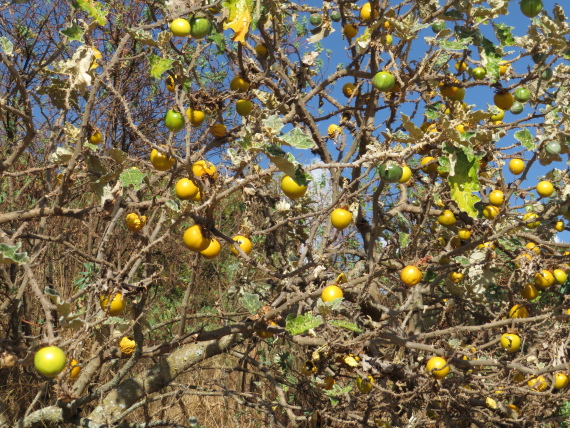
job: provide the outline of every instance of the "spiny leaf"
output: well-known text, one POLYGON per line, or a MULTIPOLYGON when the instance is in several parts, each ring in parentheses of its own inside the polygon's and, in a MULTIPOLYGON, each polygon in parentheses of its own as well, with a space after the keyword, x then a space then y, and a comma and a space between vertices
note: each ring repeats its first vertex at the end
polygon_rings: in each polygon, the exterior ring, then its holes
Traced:
POLYGON ((132 186, 135 190, 139 190, 141 184, 144 180, 145 176, 146 175, 136 168, 132 168, 126 170, 121 173, 120 178, 121 184, 122 182, 123 187, 127 187, 132 186))
POLYGON ((525 129, 515 132, 514 137, 517 140, 527 149, 532 151, 536 149, 536 145, 530 132, 528 129, 525 129))
POLYGON ((243 305, 249 312, 253 314, 257 314, 258 310, 261 308, 262 304, 260 300, 259 295, 255 294, 248 293, 244 293, 243 297, 240 300, 243 305))
POLYGON ((477 218, 478 212, 474 205, 481 200, 475 193, 479 191, 480 185, 478 180, 479 160, 467 147, 457 147, 450 144, 444 144, 443 151, 449 153, 449 160, 450 164, 448 181, 450 186, 452 199, 456 202, 459 208, 473 218, 477 218))
POLYGON ((354 332, 361 333, 362 331, 357 325, 348 321, 344 320, 332 320, 328 323, 336 327, 343 328, 347 329, 354 332))
POLYGON ((309 149, 314 147, 315 143, 312 137, 304 132, 298 128, 294 128, 293 130, 281 136, 282 140, 289 145, 295 147, 299 149, 309 149))
POLYGON ((323 319, 320 315, 316 317, 310 313, 307 314, 296 316, 293 314, 289 314, 286 319, 286 324, 285 328, 288 333, 292 335, 298 335, 303 334, 310 330, 319 326, 323 323, 323 319))
POLYGON ((93 0, 75 0, 73 4, 74 8, 79 8, 87 13, 91 17, 101 26, 105 26, 107 22, 106 17, 109 11, 107 6, 93 0))
POLYGON ((172 68, 173 60, 155 55, 150 55, 149 59, 150 67, 149 74, 154 78, 158 80, 162 79, 162 74, 168 70, 172 68))
POLYGON ((78 41, 83 43, 84 42, 83 37, 85 30, 80 26, 78 24, 74 22, 71 26, 64 30, 60 31, 61 34, 65 36, 71 41, 78 41))
POLYGON ((22 264, 29 262, 29 258, 26 252, 18 252, 21 246, 19 241, 17 244, 13 246, 6 244, 0 244, 0 264, 7 264, 11 263, 22 264))

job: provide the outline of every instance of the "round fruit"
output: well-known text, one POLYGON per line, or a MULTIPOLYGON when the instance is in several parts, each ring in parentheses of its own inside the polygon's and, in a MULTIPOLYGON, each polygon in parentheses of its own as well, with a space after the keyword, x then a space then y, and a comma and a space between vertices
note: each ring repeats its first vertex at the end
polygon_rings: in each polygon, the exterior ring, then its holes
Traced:
POLYGON ((175 78, 174 78, 170 75, 168 75, 165 81, 166 87, 169 92, 175 92, 176 85, 175 78))
POLYGON ((510 309, 509 313, 509 317, 512 318, 527 318, 529 315, 528 311, 524 306, 520 305, 515 305, 510 309))
POLYGON ((547 154, 551 156, 555 156, 559 154, 561 151, 561 146, 559 142, 557 141, 549 141, 545 146, 545 150, 547 154))
POLYGON ((462 273, 458 272, 452 272, 449 274, 449 278, 452 282, 456 283, 460 283, 464 278, 464 276, 462 273))
POLYGON ((311 24, 312 25, 316 27, 320 26, 322 23, 322 16, 319 14, 315 13, 310 15, 309 21, 311 24))
POLYGON ((378 18, 379 14, 375 9, 373 14, 372 12, 372 7, 370 3, 365 3, 360 10, 360 19, 365 22, 378 18))
POLYGON ((400 179, 397 181, 400 183, 407 183, 410 179, 412 175, 412 173, 411 169, 407 166, 403 166, 402 169, 402 175, 400 179))
POLYGON ((529 301, 531 301, 537 298, 539 294, 539 292, 535 285, 531 283, 527 283, 523 289, 521 293, 523 298, 529 301))
POLYGON ((128 213, 125 218, 126 224, 128 229, 134 232, 137 232, 143 228, 146 222, 146 216, 139 216, 138 214, 134 213, 128 213))
POLYGON ((382 71, 375 74, 373 81, 373 86, 381 92, 387 92, 391 90, 395 83, 395 78, 390 72, 382 71))
POLYGON ((542 0, 522 0, 520 4, 520 9, 522 13, 526 16, 530 18, 536 17, 541 11, 543 6, 542 0))
POLYGON ((555 279, 552 273, 548 270, 541 270, 541 271, 535 274, 535 285, 536 285, 541 288, 545 289, 554 284, 555 280, 555 279))
POLYGON ((536 187, 536 190, 539 195, 543 197, 547 197, 551 196, 554 192, 554 187, 551 182, 547 181, 540 181, 536 187))
POLYGON ((373 388, 374 378, 370 375, 368 375, 366 379, 362 379, 359 375, 356 379, 357 386, 359 391, 364 394, 366 394, 370 392, 373 388))
POLYGON ((111 300, 109 295, 100 295, 100 305, 102 310, 107 312, 111 316, 117 316, 121 314, 124 310, 126 306, 126 301, 123 297, 121 293, 116 293, 111 300))
POLYGON ((445 378, 450 371, 450 368, 445 359, 441 357, 436 356, 429 359, 426 365, 426 369, 427 373, 437 379, 441 379, 445 378))
POLYGON ((251 101, 247 100, 238 100, 236 103, 236 110, 239 115, 244 116, 248 116, 251 112, 253 108, 253 104, 251 101))
POLYGON ((514 96, 515 100, 519 102, 524 103, 528 102, 530 99, 531 94, 529 90, 525 87, 518 87, 514 92, 514 96))
POLYGON ((458 88, 457 92, 453 95, 449 97, 450 100, 455 101, 463 101, 466 92, 465 88, 458 88))
POLYGON ((442 30, 446 28, 446 26, 445 22, 441 21, 439 21, 432 24, 431 28, 433 32, 437 34, 438 33, 442 31, 442 30))
POLYGON ((567 275, 565 271, 561 269, 554 269, 553 274, 555 279, 557 283, 562 284, 564 284, 567 280, 567 275))
POLYGON ((516 115, 520 114, 524 111, 524 107, 523 104, 517 101, 515 101, 510 109, 510 111, 511 113, 516 115))
POLYGON ((298 199, 305 195, 307 190, 307 186, 302 185, 298 185, 292 178, 288 176, 284 176, 281 181, 281 188, 285 195, 294 200, 298 199))
POLYGON ((555 377, 555 381, 554 388, 558 390, 564 388, 568 385, 569 381, 568 377, 565 374, 561 373, 557 373, 555 377))
POLYGON ((231 80, 230 84, 230 88, 232 91, 236 91, 240 93, 244 93, 248 90, 250 85, 249 82, 238 76, 236 76, 231 80))
POLYGON ((457 61, 455 64, 455 69, 459 72, 463 72, 468 69, 468 64, 464 61, 457 61))
MULTIPOLYGON (((241 235, 238 235, 233 237, 233 241, 237 242, 239 246, 244 253, 248 255, 251 253, 252 249, 252 244, 250 240, 246 237, 241 235)), ((236 250, 233 245, 230 249, 233 254, 237 256, 239 254, 237 250, 236 250)))
POLYGON ((76 359, 72 359, 70 363, 70 378, 73 379, 77 378, 79 376, 81 369, 77 360, 76 359))
POLYGON ((35 355, 34 360, 34 365, 37 371, 44 376, 49 378, 53 378, 55 377, 64 370, 66 363, 66 357, 64 352, 59 348, 55 346, 49 346, 40 349, 35 355))
POLYGON ((221 138, 225 137, 226 133, 226 126, 223 124, 217 123, 211 126, 209 131, 212 136, 216 138, 221 138))
POLYGON ((490 118, 491 121, 501 121, 504 117, 504 110, 499 109, 499 112, 492 115, 490 118))
POLYGON ((496 190, 492 192, 491 192, 489 196, 489 200, 491 204, 495 206, 499 206, 503 205, 504 201, 504 195, 502 191, 500 190, 496 190))
POLYGON ((536 254, 540 254, 541 251, 539 246, 532 242, 530 242, 526 244, 525 247, 532 251, 536 254))
POLYGON ((192 126, 197 127, 199 127, 203 122, 205 118, 205 115, 203 111, 197 110, 190 108, 186 109, 186 114, 192 126))
POLYGON ((215 239, 211 239, 209 244, 207 248, 205 250, 201 251, 200 250, 200 254, 205 258, 208 259, 212 259, 216 257, 220 252, 221 248, 220 243, 215 239))
POLYGON ((381 38, 381 40, 383 45, 388 46, 392 45, 393 39, 392 35, 388 34, 381 38))
POLYGON ((175 111, 171 109, 167 111, 167 112, 164 118, 164 124, 170 131, 175 133, 179 131, 184 128, 184 119, 181 113, 175 111))
POLYGON ((438 87, 442 95, 442 96, 447 97, 449 98, 455 96, 459 89, 459 87, 454 85, 443 82, 441 82, 438 87))
POLYGON ((339 126, 335 124, 330 124, 327 129, 327 133, 330 138, 334 138, 342 132, 342 128, 339 126))
POLYGON ((456 223, 456 219, 454 213, 450 210, 443 210, 441 214, 438 217, 438 223, 439 223, 444 226, 451 226, 455 224, 456 223))
POLYGON ((565 227, 564 222, 562 221, 557 221, 554 227, 556 231, 560 232, 564 231, 565 227))
POLYGON ((512 106, 514 102, 514 98, 513 96, 510 92, 506 91, 500 91, 494 95, 494 104, 499 108, 503 110, 509 110, 512 106))
MULTIPOLYGON (((523 217, 523 221, 525 221, 539 217, 538 216, 538 215, 534 213, 530 212, 528 213, 526 213, 523 217)), ((536 222, 532 222, 525 225, 526 228, 531 229, 535 229, 540 225, 540 221, 534 221, 536 222)))
POLYGON ((527 384, 532 390, 539 391, 545 391, 548 387, 548 383, 545 378, 541 375, 539 375, 539 376, 535 378, 528 381, 527 384))
POLYGON ((352 214, 347 209, 337 208, 332 211, 330 218, 333 226, 334 227, 339 230, 342 230, 349 226, 352 220, 352 214))
POLYGON ((521 342, 520 338, 518 335, 511 333, 506 333, 501 336, 500 341, 501 346, 509 353, 516 352, 520 348, 521 342))
POLYGON ((345 36, 349 39, 351 39, 355 37, 357 35, 358 31, 357 27, 352 24, 348 24, 343 27, 343 32, 345 36))
POLYGON ((354 84, 350 83, 347 83, 343 85, 342 90, 343 95, 350 98, 351 97, 352 97, 355 91, 356 87, 354 84))
POLYGON ((210 162, 203 160, 195 162, 192 166, 192 172, 196 177, 201 178, 205 175, 209 176, 210 178, 215 180, 218 176, 216 166, 210 162))
POLYGON ((500 76, 504 76, 509 68, 511 64, 506 61, 500 61, 499 64, 499 72, 500 76))
POLYGON ((201 17, 195 17, 190 20, 190 26, 191 28, 190 33, 193 37, 197 39, 201 39, 205 37, 210 33, 211 29, 211 25, 208 19, 201 17))
POLYGON ((509 169, 512 174, 517 175, 521 174, 524 171, 525 167, 524 161, 520 159, 516 158, 513 158, 509 163, 509 169))
POLYGON ((256 45, 254 49, 255 49, 257 55, 263 58, 267 57, 268 55, 268 51, 265 45, 261 44, 257 44, 259 45, 256 45))
POLYGON ((136 343, 132 338, 124 336, 126 337, 122 337, 119 343, 119 347, 122 354, 126 356, 129 356, 133 354, 135 350, 136 346, 136 343))
POLYGON ((336 11, 332 12, 330 17, 333 22, 339 22, 341 19, 341 15, 339 11, 336 11))
POLYGON ((103 137, 101 132, 98 129, 91 134, 89 138, 89 142, 94 145, 98 145, 103 141, 103 137))
POLYGON ((468 229, 463 228, 458 231, 458 236, 461 240, 466 241, 470 239, 471 235, 471 231, 468 229))
POLYGON ((183 236, 183 242, 185 246, 189 249, 194 252, 200 252, 206 250, 210 244, 211 240, 206 238, 203 234, 201 227, 198 225, 193 225, 186 230, 183 236))
POLYGON ((192 199, 196 196, 199 191, 199 189, 190 179, 186 178, 182 178, 175 184, 175 193, 178 198, 182 200, 188 200, 192 199))
POLYGON ((554 74, 552 69, 551 68, 547 68, 542 71, 541 76, 542 79, 547 81, 551 79, 553 79, 552 78, 554 74))
POLYGON ((486 218, 490 220, 494 219, 499 213, 499 209, 496 206, 492 205, 487 205, 483 210, 483 216, 486 218))
POLYGON ((476 80, 483 80, 486 76, 486 71, 484 68, 480 67, 476 67, 476 68, 472 70, 471 74, 474 78, 476 80))
POLYGON ((170 23, 170 29, 174 36, 181 37, 185 37, 189 35, 190 35, 190 30, 191 30, 189 21, 185 19, 181 18, 177 18, 170 23))
MULTIPOLYGON (((420 169, 427 174, 436 174, 437 172, 437 163, 433 163, 428 166, 425 166, 420 169)), ((430 156, 428 156, 423 158, 420 162, 420 165, 425 165, 435 160, 436 159, 430 156)))
POLYGON ((321 299, 325 302, 331 302, 336 299, 338 298, 342 298, 343 296, 343 292, 341 288, 336 285, 329 285, 322 290, 321 299))
POLYGON ((547 55, 548 54, 539 52, 532 55, 532 59, 535 64, 538 64, 544 62, 547 57, 547 55))
POLYGON ((400 273, 400 278, 404 284, 410 287, 416 285, 421 281, 422 277, 422 273, 417 267, 409 265, 403 268, 400 273))
POLYGON ((388 164, 381 164, 378 168, 379 174, 382 180, 391 183, 395 183, 399 181, 402 177, 403 173, 403 169, 397 164, 390 163, 388 164))

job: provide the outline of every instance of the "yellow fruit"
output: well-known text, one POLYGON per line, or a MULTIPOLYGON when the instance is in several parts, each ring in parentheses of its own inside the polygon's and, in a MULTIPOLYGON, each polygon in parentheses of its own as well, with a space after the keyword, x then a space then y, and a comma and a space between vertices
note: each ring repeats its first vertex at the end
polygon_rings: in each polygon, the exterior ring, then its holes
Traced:
POLYGON ((548 270, 541 270, 541 271, 535 274, 535 284, 539 287, 544 289, 547 288, 553 284, 554 284, 555 280, 555 279, 552 273, 548 270))
POLYGON ((216 166, 210 162, 203 160, 195 162, 192 166, 192 171, 195 176, 202 179, 204 175, 206 175, 215 180, 218 176, 216 166))
POLYGON ((456 219, 454 213, 450 210, 443 210, 441 214, 438 217, 438 223, 446 227, 454 225, 456 223, 456 219))
POLYGON ((527 300, 531 301, 537 298, 539 294, 539 292, 535 285, 531 283, 527 283, 523 289, 521 293, 522 297, 527 300))
POLYGON ((137 232, 143 228, 146 222, 146 216, 139 216, 138 214, 134 213, 130 213, 126 215, 125 219, 128 229, 134 232, 137 232))
POLYGON ((357 27, 352 24, 348 24, 343 27, 343 32, 345 36, 349 39, 351 39, 355 37, 357 35, 358 31, 357 27))
POLYGON ((519 336, 515 334, 511 333, 506 333, 501 336, 500 341, 501 346, 509 353, 516 352, 520 347, 521 341, 519 336))
POLYGON ((460 283, 463 280, 464 276, 462 273, 458 272, 451 272, 449 276, 449 278, 452 282, 456 283, 460 283))
POLYGON ((531 256, 528 254, 524 253, 517 256, 514 261, 515 265, 519 268, 521 267, 521 261, 525 261, 523 260, 519 260, 525 258, 529 261, 532 260, 531 256))
POLYGON ((471 237, 471 231, 468 229, 463 228, 458 231, 458 236, 461 240, 466 241, 470 239, 471 237))
POLYGON ((499 210, 496 206, 492 205, 487 205, 483 210, 483 216, 488 219, 493 219, 499 214, 499 210))
MULTIPOLYGON (((527 212, 523 217, 523 221, 525 221, 536 218, 539 216, 536 214, 531 212, 527 212)), ((534 221, 536 222, 532 222, 525 225, 526 228, 531 229, 535 229, 540 225, 540 221, 534 221)))
POLYGON ((302 368, 301 366, 301 371, 304 375, 309 376, 317 372, 317 367, 312 361, 308 360, 304 362, 302 368))
POLYGON ((261 44, 259 44, 255 46, 255 50, 258 56, 264 58, 268 56, 268 51, 265 45, 261 44))
POLYGON ((298 199, 305 195, 307 190, 307 186, 302 185, 298 185, 292 178, 288 176, 284 176, 281 181, 281 188, 285 195, 294 200, 298 199))
POLYGON ((186 111, 186 114, 190 122, 193 127, 197 127, 201 126, 205 119, 205 115, 203 111, 199 110, 196 110, 192 108, 188 108, 186 111))
POLYGON ((478 249, 488 248, 493 249, 495 248, 494 244, 491 242, 487 241, 487 242, 482 243, 477 246, 478 249))
POLYGON ((126 301, 123 297, 121 293, 116 293, 111 300, 109 295, 100 295, 100 304, 101 308, 105 311, 111 316, 117 316, 121 314, 124 310, 126 306, 126 301))
POLYGON ((543 197, 550 197, 554 192, 554 187, 551 182, 547 181, 540 181, 536 187, 536 190, 539 195, 543 197))
POLYGON ((547 380, 541 375, 539 375, 539 376, 535 378, 528 381, 527 384, 532 390, 539 391, 541 392, 546 390, 549 386, 547 380))
POLYGON ((366 394, 370 392, 373 388, 374 378, 370 375, 368 375, 366 379, 362 379, 359 375, 356 379, 357 387, 360 392, 364 394, 366 394))
POLYGON ((337 208, 333 210, 330 217, 333 227, 340 230, 344 229, 349 226, 352 220, 352 214, 347 209, 337 208))
POLYGON ((165 171, 171 168, 175 164, 175 159, 169 157, 165 154, 154 149, 150 153, 150 160, 154 168, 160 171, 165 171))
POLYGON ((455 64, 455 69, 460 72, 464 72, 468 68, 468 64, 464 61, 457 61, 455 64))
POLYGON ((341 127, 335 124, 332 124, 328 126, 327 131, 329 137, 332 138, 333 138, 340 134, 342 131, 341 127))
POLYGON ((442 95, 443 96, 449 98, 456 96, 460 88, 459 87, 449 83, 441 82, 439 85, 439 89, 442 95))
POLYGON ((103 141, 103 137, 102 134, 99 130, 95 130, 90 136, 89 138, 89 142, 94 145, 98 145, 103 141))
POLYGON ((182 178, 175 184, 175 193, 178 198, 182 200, 187 200, 194 199, 198 193, 199 189, 190 179, 186 178, 182 178))
POLYGON ((72 359, 70 363, 70 369, 71 367, 70 374, 70 378, 73 379, 77 378, 79 376, 81 369, 77 360, 76 359, 72 359))
POLYGON ((347 83, 343 85, 342 90, 343 95, 344 95, 349 98, 353 96, 355 93, 356 87, 354 84, 350 83, 347 83))
POLYGON ((236 109, 237 113, 244 117, 249 116, 249 115, 253 109, 253 104, 250 100, 238 100, 236 103, 236 109))
POLYGON ((509 314, 510 318, 528 318, 529 314, 527 309, 523 306, 519 305, 515 305, 510 309, 509 314))
POLYGON ((535 244, 536 243, 530 242, 526 244, 525 247, 530 250, 536 254, 540 254, 541 252, 540 247, 535 244))
POLYGON ((222 138, 226 136, 227 130, 225 125, 218 123, 215 124, 211 126, 209 131, 212 136, 216 138, 222 138))
MULTIPOLYGON (((428 166, 425 166, 420 169, 427 174, 436 174, 438 171, 438 167, 437 162, 433 163, 428 166)), ((430 156, 428 156, 423 158, 420 162, 420 165, 425 165, 435 160, 435 158, 430 156)))
POLYGON ((402 165, 402 176, 398 181, 398 182, 403 184, 408 182, 410 179, 412 175, 412 171, 411 170, 408 166, 404 165, 403 167, 402 165))
POLYGON ((321 299, 325 302, 331 302, 336 299, 338 298, 342 298, 343 296, 343 292, 341 288, 336 285, 329 285, 323 289, 321 295, 321 299))
POLYGON ((554 388, 559 390, 564 388, 568 385, 569 381, 568 377, 565 374, 561 373, 557 373, 555 376, 555 383, 554 388))
POLYGON ((204 258, 208 259, 212 259, 216 257, 220 252, 221 248, 220 244, 216 239, 212 238, 208 246, 205 250, 199 252, 204 258))
POLYGON ((123 355, 128 356, 132 355, 134 353, 136 345, 136 342, 130 338, 125 336, 121 339, 119 343, 119 347, 123 355))
POLYGON ((499 70, 500 76, 504 76, 509 68, 510 68, 511 64, 506 61, 500 61, 499 64, 499 70))
MULTIPOLYGON (((258 331, 255 333, 259 336, 258 337, 265 339, 270 338, 274 336, 274 334, 268 331, 258 331)), ((271 321, 269 323, 270 326, 277 326, 277 324, 275 322, 271 321)))
POLYGON ((230 88, 232 91, 236 91, 240 93, 244 93, 248 90, 250 85, 249 82, 238 76, 235 76, 230 83, 230 88))
POLYGON ((555 279, 557 283, 562 284, 564 284, 567 280, 567 275, 565 271, 561 269, 554 269, 553 274, 555 279))
POLYGON ((565 225, 563 221, 557 221, 554 227, 556 231, 560 232, 564 231, 565 227, 565 225))
POLYGON ((417 267, 409 265, 402 269, 400 273, 400 278, 406 285, 410 287, 416 285, 421 281, 422 277, 422 273, 417 267))
POLYGON ((494 114, 490 117, 490 120, 493 122, 499 122, 503 120, 505 114, 503 109, 498 108, 499 112, 494 114))
POLYGON ((360 19, 365 22, 374 19, 378 18, 379 14, 377 10, 374 10, 373 14, 372 12, 372 7, 370 3, 365 3, 362 7, 360 11, 360 19))
MULTIPOLYGON (((252 244, 250 240, 246 237, 241 235, 238 235, 233 237, 233 241, 237 242, 239 246, 244 253, 248 255, 251 253, 252 249, 252 244)), ((233 254, 237 256, 239 254, 237 250, 232 246, 230 249, 233 254)))
POLYGON ((504 201, 504 195, 502 191, 500 190, 496 190, 492 192, 491 192, 489 196, 489 201, 492 205, 496 206, 500 206, 503 205, 504 201))
POLYGON ((176 83, 176 79, 174 78, 170 75, 168 75, 165 81, 166 87, 169 92, 175 92, 176 83))
POLYGON ((200 226, 198 225, 194 225, 185 230, 183 237, 183 242, 185 246, 189 249, 194 252, 200 252, 206 250, 210 244, 211 240, 205 237, 200 226))
POLYGON ((426 365, 426 369, 429 375, 430 375, 437 379, 441 379, 445 378, 450 371, 450 368, 445 359, 441 357, 436 356, 429 359, 426 365))
POLYGON ((517 175, 521 174, 524 171, 525 167, 524 161, 521 160, 521 159, 515 158, 509 162, 509 169, 512 174, 517 175))

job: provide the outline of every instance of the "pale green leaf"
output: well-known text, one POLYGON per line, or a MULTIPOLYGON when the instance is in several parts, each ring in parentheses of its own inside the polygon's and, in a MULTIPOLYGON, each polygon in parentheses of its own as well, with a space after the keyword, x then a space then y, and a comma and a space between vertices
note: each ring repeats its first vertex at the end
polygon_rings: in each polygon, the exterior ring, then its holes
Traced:
POLYGON ((324 322, 321 316, 315 316, 308 312, 307 314, 296 316, 293 314, 289 314, 286 319, 286 324, 285 328, 288 333, 292 335, 298 335, 303 334, 310 330, 319 326, 324 322))
POLYGON ((74 0, 73 6, 80 9, 84 11, 92 18, 101 26, 105 26, 107 22, 106 16, 109 13, 108 6, 93 0, 74 0))
POLYGON ((74 22, 72 25, 64 30, 61 30, 60 33, 65 36, 71 41, 75 41, 84 42, 83 37, 85 30, 81 26, 74 22))
POLYGON ((271 135, 276 135, 281 132, 281 130, 284 126, 282 121, 280 117, 277 115, 272 115, 267 118, 268 119, 263 120, 262 125, 266 133, 270 134, 271 135))
POLYGON ((141 184, 144 180, 145 176, 146 175, 136 168, 132 168, 126 170, 122 172, 120 176, 120 180, 124 188, 125 187, 132 187, 136 190, 139 190, 141 184))
POLYGON ((0 50, 6 54, 6 55, 11 56, 13 53, 13 44, 10 40, 5 37, 1 36, 3 37, 0 37, 0 50))
POLYGON ((149 74, 154 78, 160 80, 162 77, 163 73, 172 68, 173 60, 155 55, 150 55, 149 58, 150 67, 149 74))
POLYGON ((240 300, 243 305, 249 312, 253 314, 257 314, 257 313, 262 306, 262 302, 260 300, 259 295, 255 294, 248 293, 244 293, 243 297, 240 300))
POLYGON ((354 332, 361 333, 362 331, 357 325, 348 321, 344 320, 332 320, 328 323, 336 327, 343 328, 354 332))
POLYGON ((20 241, 17 244, 13 246, 6 244, 0 244, 0 264, 8 264, 13 263, 20 264, 29 263, 29 258, 27 252, 19 252, 21 245, 20 241))
POLYGON ((312 137, 304 132, 298 128, 294 128, 293 130, 287 133, 280 137, 285 143, 291 146, 295 147, 299 149, 309 149, 315 147, 315 143, 312 137))
POLYGON ((480 189, 480 184, 478 180, 479 160, 467 147, 456 147, 449 144, 444 144, 443 151, 449 154, 450 167, 448 181, 450 188, 451 197, 462 211, 466 212, 471 218, 476 218, 478 214, 477 209, 473 206, 481 200, 476 194, 480 189))
POLYGON ((536 149, 536 145, 532 136, 529 130, 527 129, 517 131, 514 135, 514 138, 522 144, 527 149, 532 151, 536 149))
POLYGON ((63 164, 69 161, 72 158, 74 150, 70 147, 58 147, 55 152, 50 155, 50 161, 58 165, 63 164))

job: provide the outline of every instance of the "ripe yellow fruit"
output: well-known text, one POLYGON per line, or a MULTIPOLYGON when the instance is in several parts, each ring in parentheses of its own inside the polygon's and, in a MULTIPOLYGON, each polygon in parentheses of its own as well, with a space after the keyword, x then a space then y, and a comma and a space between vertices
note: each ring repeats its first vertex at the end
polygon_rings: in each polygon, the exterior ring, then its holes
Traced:
POLYGON ((258 56, 264 58, 268 56, 268 51, 265 45, 261 44, 257 44, 254 48, 258 56))
POLYGON ((502 191, 500 190, 496 190, 492 192, 491 192, 489 196, 489 201, 492 205, 496 206, 500 206, 503 205, 504 201, 504 195, 502 191))
MULTIPOLYGON (((258 331, 255 333, 259 336, 258 337, 265 339, 270 338, 274 336, 274 334, 268 331, 262 330, 264 331, 258 331)), ((275 322, 271 321, 269 323, 270 326, 277 326, 277 324, 275 322)))
POLYGON ((79 376, 81 369, 77 360, 76 359, 72 359, 70 363, 70 369, 71 367, 70 374, 70 378, 73 379, 77 378, 79 376))
POLYGON ((460 72, 464 72, 468 68, 468 64, 464 61, 457 61, 455 64, 455 69, 460 72))
POLYGON ((103 138, 102 134, 99 130, 95 130, 90 136, 89 138, 89 142, 94 145, 98 145, 102 142, 103 138))
MULTIPOLYGON (((527 212, 523 217, 523 221, 532 220, 530 219, 538 218, 538 215, 534 213, 530 212, 527 212)), ((536 222, 532 222, 525 225, 526 228, 531 229, 535 229, 540 225, 540 221, 534 221, 536 222)))
POLYGON ((524 161, 520 159, 516 158, 513 158, 509 163, 509 169, 512 174, 517 175, 521 174, 524 171, 525 167, 524 161))
POLYGON ((540 254, 541 252, 540 247, 535 244, 536 243, 530 242, 526 244, 525 247, 530 250, 536 254, 540 254))
POLYGON ((568 385, 569 381, 568 377, 565 374, 561 373, 557 373, 555 377, 555 383, 554 388, 558 390, 564 388, 568 385))
POLYGON ((402 176, 398 181, 398 182, 403 184, 408 182, 410 179, 412 175, 412 171, 408 166, 404 165, 403 167, 402 165, 402 176))
POLYGON ((565 227, 565 225, 563 221, 557 221, 554 227, 556 231, 560 232, 564 231, 565 227))
POLYGON ((238 76, 235 76, 230 83, 230 88, 232 91, 236 91, 239 93, 243 93, 247 91, 249 89, 250 85, 246 80, 238 76))
POLYGON ((542 197, 550 197, 554 192, 554 187, 551 182, 547 181, 540 181, 536 187, 536 189, 537 193, 542 197))
POLYGON ((420 169, 427 174, 437 174, 438 170, 438 167, 437 162, 433 163, 428 166, 424 166, 423 165, 425 165, 435 160, 435 158, 430 156, 425 156, 420 162, 420 163, 423 167, 420 169))
POLYGON ((128 356, 132 355, 134 353, 136 345, 136 342, 132 339, 126 336, 122 338, 121 339, 119 343, 119 347, 123 355, 128 356))
POLYGON ((511 333, 506 333, 501 336, 500 341, 501 346, 509 353, 516 352, 520 347, 521 341, 519 336, 515 334, 511 333))
POLYGON ((482 243, 477 246, 478 249, 488 248, 493 249, 495 248, 494 244, 492 242, 488 241, 483 243, 482 243))
POLYGON ((194 199, 198 193, 199 189, 190 179, 186 178, 182 178, 175 184, 175 193, 178 198, 182 200, 187 200, 194 199))
POLYGON ((250 115, 250 114, 253 109, 253 104, 250 100, 238 100, 236 103, 236 110, 238 114, 245 117, 250 115))
POLYGON ((355 37, 357 35, 358 31, 357 27, 355 25, 351 24, 348 24, 343 27, 343 32, 345 36, 349 39, 351 39, 355 37))
POLYGON ((171 168, 175 164, 175 159, 169 157, 165 154, 154 149, 150 153, 150 160, 154 168, 160 171, 165 171, 171 168))
POLYGON ((211 126, 209 131, 212 136, 216 138, 222 138, 226 136, 227 132, 226 126, 222 124, 218 123, 215 124, 211 126))
POLYGON ((284 176, 281 181, 281 188, 285 195, 294 200, 298 199, 305 195, 307 190, 307 186, 302 185, 298 185, 292 178, 288 176, 284 176))
POLYGON ((471 231, 468 229, 463 228, 458 231, 458 236, 461 240, 466 241, 470 239, 471 237, 471 231))
POLYGON ((546 390, 549 386, 547 380, 541 375, 539 375, 539 376, 535 378, 528 381, 527 384, 532 390, 539 391, 541 392, 546 390))
POLYGON ((499 210, 496 206, 492 205, 487 205, 483 210, 483 216, 488 219, 493 219, 499 214, 499 210))
POLYGON ((505 113, 504 110, 503 110, 499 108, 499 112, 492 115, 490 118, 491 121, 494 122, 502 121, 504 117, 505 113))
POLYGON ((436 356, 429 359, 426 365, 426 369, 427 373, 437 379, 441 379, 445 378, 450 371, 450 368, 445 359, 441 357, 436 356))
POLYGON ((452 282, 456 283, 460 283, 463 280, 464 276, 462 273, 458 272, 452 272, 449 274, 449 278, 452 282))
POLYGON ((208 259, 212 259, 214 258, 220 253, 221 247, 220 243, 216 239, 212 238, 208 246, 205 250, 199 252, 204 258, 208 259))
POLYGON ((186 109, 186 114, 190 122, 193 127, 197 127, 201 126, 205 119, 205 114, 203 111, 191 108, 186 109))
POLYGON ((554 284, 555 280, 555 279, 552 273, 548 270, 541 270, 541 271, 535 274, 535 285, 536 285, 541 288, 545 289, 554 284))
POLYGON ((409 265, 403 268, 400 273, 400 278, 406 285, 410 287, 416 285, 421 281, 422 277, 422 273, 417 267, 409 265))
POLYGON ((321 299, 325 302, 331 302, 336 299, 338 298, 342 298, 343 296, 343 292, 341 288, 336 285, 329 285, 323 289, 321 295, 321 299))
POLYGON ((342 88, 342 91, 343 95, 349 98, 353 96, 355 93, 356 87, 354 84, 350 83, 345 83, 342 88))
POLYGON ((146 216, 139 216, 138 214, 134 213, 128 213, 125 218, 126 224, 128 229, 134 232, 137 232, 143 228, 146 223, 146 216))
POLYGON ((186 230, 183 236, 183 242, 185 246, 189 249, 194 252, 200 252, 206 250, 210 244, 211 240, 205 237, 200 226, 198 225, 193 225, 186 230))
POLYGON ((499 70, 500 76, 504 76, 509 68, 510 68, 511 64, 506 61, 500 61, 499 64, 499 70))
MULTIPOLYGON (((233 236, 233 240, 238 243, 239 246, 244 253, 248 255, 251 253, 252 249, 252 244, 250 240, 246 237, 241 235, 233 236)), ((237 256, 239 254, 237 250, 232 246, 230 249, 233 254, 237 256)))
POLYGON ((510 318, 528 318, 529 316, 528 310, 523 306, 521 305, 515 305, 510 309, 509 314, 510 318))
POLYGON ((535 285, 531 283, 527 283, 523 289, 521 293, 522 297, 527 300, 531 301, 537 298, 539 294, 539 292, 535 285))
POLYGON ((349 226, 352 220, 352 213, 345 209, 337 208, 333 210, 330 217, 333 227, 340 230, 344 229, 349 226))
POLYGON ((446 227, 454 225, 456 223, 456 219, 454 213, 450 210, 443 210, 441 214, 438 217, 438 223, 446 227))
POLYGON ((357 387, 360 392, 364 394, 366 394, 370 392, 373 388, 374 379, 372 375, 368 375, 366 379, 362 379, 359 375, 356 379, 357 387))
POLYGON ((196 161, 192 166, 192 171, 195 176, 202 179, 205 174, 214 180, 218 177, 216 166, 214 164, 204 160, 196 161))
POLYGON ((560 269, 554 269, 553 274, 557 283, 562 284, 564 284, 567 280, 567 274, 564 270, 560 269))
POLYGON ((121 314, 124 310, 126 306, 126 301, 123 297, 121 293, 116 293, 111 300, 110 295, 100 295, 100 305, 104 312, 105 311, 111 316, 117 316, 121 314))
POLYGON ((360 11, 360 19, 365 22, 378 18, 379 14, 377 10, 372 11, 372 7, 370 3, 365 3, 362 7, 360 11))

